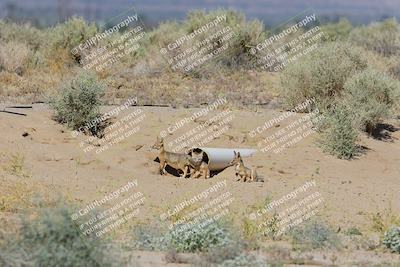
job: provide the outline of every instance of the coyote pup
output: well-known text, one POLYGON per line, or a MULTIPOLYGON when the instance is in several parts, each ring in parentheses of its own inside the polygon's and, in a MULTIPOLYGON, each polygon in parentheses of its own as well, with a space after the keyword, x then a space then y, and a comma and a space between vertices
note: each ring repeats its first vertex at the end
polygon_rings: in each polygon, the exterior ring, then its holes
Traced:
POLYGON ((190 167, 193 167, 193 164, 189 155, 178 153, 169 152, 164 149, 164 142, 162 138, 160 139, 157 137, 156 143, 152 146, 153 148, 158 149, 159 149, 159 159, 160 163, 159 167, 159 171, 161 175, 165 174, 165 168, 167 164, 172 167, 176 169, 177 171, 179 170, 183 171, 183 175, 180 177, 186 178, 187 175, 190 167))
POLYGON ((248 181, 249 182, 258 181, 262 181, 260 178, 259 180, 255 168, 250 169, 244 166, 244 164, 239 151, 237 154, 235 150, 234 152, 234 158, 230 163, 231 166, 235 166, 235 174, 237 178, 239 175, 239 179, 237 181, 241 180, 244 182, 248 181))

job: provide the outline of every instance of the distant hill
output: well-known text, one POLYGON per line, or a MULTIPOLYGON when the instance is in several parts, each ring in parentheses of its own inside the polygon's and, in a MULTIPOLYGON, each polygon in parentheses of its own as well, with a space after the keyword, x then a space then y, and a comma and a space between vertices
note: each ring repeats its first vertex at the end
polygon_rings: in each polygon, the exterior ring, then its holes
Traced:
POLYGON ((22 19, 29 20, 41 25, 53 24, 61 19, 73 14, 85 17, 90 20, 103 21, 124 11, 129 7, 134 6, 150 26, 167 19, 183 19, 188 10, 199 9, 232 8, 244 12, 249 18, 258 18, 271 26, 284 21, 308 8, 314 8, 322 21, 335 21, 340 17, 348 17, 355 25, 394 16, 400 19, 400 0, 286 0, 162 0, 115 0, 111 1, 107 0, 33 0, 29 1, 23 0, 0 0, 0 16, 18 20, 22 19))

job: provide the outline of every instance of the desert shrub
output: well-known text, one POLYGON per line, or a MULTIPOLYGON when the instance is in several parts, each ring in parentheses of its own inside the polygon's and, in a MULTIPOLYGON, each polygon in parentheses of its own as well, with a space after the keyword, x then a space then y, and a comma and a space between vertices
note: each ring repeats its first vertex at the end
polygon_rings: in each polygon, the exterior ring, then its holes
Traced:
POLYGON ((93 24, 89 24, 83 19, 74 17, 63 23, 59 24, 53 28, 49 30, 48 34, 49 38, 48 42, 49 44, 49 56, 54 58, 58 58, 59 54, 68 53, 72 58, 78 62, 80 59, 80 53, 75 54, 71 53, 71 50, 97 33, 97 27, 93 24))
POLYGON ((398 92, 400 92, 400 83, 387 75, 370 69, 367 69, 360 73, 359 73, 348 79, 344 86, 344 101, 351 111, 354 122, 359 128, 370 133, 382 120, 389 117, 396 102, 399 101, 398 96, 398 92))
POLYGON ((166 237, 162 230, 156 227, 152 226, 148 226, 138 225, 133 232, 133 237, 132 248, 141 250, 160 251, 165 251, 168 249, 168 245, 166 237))
POLYGON ((339 239, 336 233, 330 227, 323 223, 315 221, 306 222, 302 227, 297 227, 290 231, 289 235, 290 234, 295 245, 303 245, 308 246, 315 249, 318 248, 333 247, 337 247, 339 244, 339 239))
POLYGON ((400 51, 400 27, 395 18, 389 19, 379 23, 373 23, 369 25, 356 28, 351 32, 350 37, 350 41, 356 44, 365 48, 376 52, 384 56, 389 56, 398 54, 400 51))
POLYGON ((393 252, 395 252, 400 253, 400 227, 394 226, 393 226, 385 232, 383 242, 383 244, 393 252))
POLYGON ((0 71, 3 69, 10 72, 14 72, 20 75, 26 70, 29 62, 30 56, 32 52, 28 46, 23 43, 13 41, 1 44, 0 45, 0 71))
POLYGON ((100 99, 104 91, 104 87, 102 83, 100 83, 94 75, 88 73, 84 73, 66 84, 59 90, 58 95, 54 96, 50 99, 50 103, 55 112, 54 117, 56 121, 67 124, 68 127, 76 130, 83 131, 88 133, 97 134, 101 127, 100 113, 99 109, 101 103, 100 99))
POLYGON ((199 42, 212 35, 223 28, 229 26, 235 34, 229 41, 229 51, 225 51, 218 56, 218 60, 212 59, 213 64, 208 64, 208 60, 204 65, 196 68, 196 70, 189 72, 200 77, 221 67, 230 69, 239 67, 250 68, 250 48, 260 42, 265 35, 263 24, 259 20, 247 21, 243 14, 234 11, 221 9, 209 12, 199 11, 189 12, 186 19, 181 22, 168 22, 161 24, 159 28, 150 33, 149 43, 159 51, 160 47, 165 47, 170 43, 185 35, 191 34, 195 30, 207 24, 213 20, 218 16, 226 16, 226 21, 220 22, 218 28, 212 27, 203 33, 197 35, 190 40, 185 41, 183 45, 169 52, 170 56, 176 56, 183 52, 187 49, 193 47, 199 42), (207 64, 207 68, 202 67, 207 64))
POLYGON ((339 97, 343 90, 346 80, 359 71, 367 67, 365 60, 362 59, 361 52, 357 49, 353 48, 347 44, 339 43, 328 43, 319 48, 315 53, 305 56, 287 67, 283 72, 281 77, 282 89, 282 96, 285 101, 286 108, 292 108, 308 99, 315 97, 316 103, 322 110, 327 108, 335 102, 335 97, 339 97))
POLYGON ((337 23, 333 23, 329 24, 323 26, 321 30, 324 34, 322 39, 329 42, 332 41, 346 41, 352 29, 352 25, 347 18, 341 18, 337 23))
POLYGON ((326 112, 325 116, 320 127, 321 133, 320 140, 320 144, 324 151, 343 159, 349 159, 355 156, 359 153, 359 149, 356 143, 358 138, 358 134, 356 129, 353 124, 353 120, 352 113, 348 109, 348 108, 342 105, 339 105, 326 112))
POLYGON ((7 43, 9 42, 22 43, 28 45, 31 49, 35 51, 42 47, 46 40, 46 33, 43 31, 33 27, 29 24, 19 24, 10 22, 0 21, 0 41, 7 43))
POLYGON ((231 68, 246 67, 250 67, 249 62, 251 55, 250 48, 255 45, 266 37, 263 24, 257 20, 247 21, 243 14, 230 10, 224 10, 222 9, 207 13, 200 11, 189 12, 186 22, 188 29, 188 33, 206 24, 214 18, 219 15, 219 16, 226 15, 226 22, 223 26, 229 26, 236 34, 229 47, 229 52, 225 53, 219 57, 219 61, 225 66, 231 68))
POLYGON ((177 226, 170 231, 168 235, 168 245, 174 248, 179 252, 189 252, 206 251, 212 248, 217 247, 225 246, 232 242, 232 237, 228 230, 219 223, 212 223, 205 226, 199 225, 187 225, 183 224, 177 226), (186 226, 188 228, 186 231, 186 226))
MULTIPOLYGON (((9 237, 6 248, 4 249, 7 260, 11 266, 44 266, 53 267, 86 266, 90 267, 101 266, 112 266, 111 262, 112 252, 106 248, 101 240, 88 237, 83 237, 79 228, 70 218, 71 214, 68 208, 60 206, 54 209, 49 209, 42 212, 32 221, 24 220, 18 237, 12 236, 9 237)), ((112 259, 113 262, 117 262, 117 259, 112 259)))
POLYGON ((222 247, 231 245, 233 240, 232 236, 227 228, 223 227, 220 223, 212 223, 207 225, 187 224, 181 224, 176 226, 170 230, 164 231, 159 228, 150 226, 146 227, 142 226, 135 229, 134 236, 133 247, 137 249, 156 250, 164 251, 168 249, 173 249, 177 252, 196 252, 200 251, 205 252, 212 248, 222 247))
POLYGON ((400 216, 393 211, 390 205, 389 207, 385 209, 382 211, 374 213, 371 216, 371 228, 372 230, 383 234, 385 232, 393 225, 400 225, 400 216))

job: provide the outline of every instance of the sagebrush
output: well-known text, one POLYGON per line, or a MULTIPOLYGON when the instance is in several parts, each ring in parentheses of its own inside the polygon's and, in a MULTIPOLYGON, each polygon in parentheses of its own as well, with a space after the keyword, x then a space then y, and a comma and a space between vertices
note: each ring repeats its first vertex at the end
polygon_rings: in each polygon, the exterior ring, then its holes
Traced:
POLYGON ((346 106, 342 105, 339 105, 331 109, 324 115, 324 119, 320 127, 321 136, 320 134, 320 144, 325 152, 336 156, 343 159, 349 159, 353 157, 358 155, 360 151, 358 144, 357 146, 358 134, 357 130, 354 125, 352 114, 346 106))
POLYGON ((58 95, 51 98, 50 103, 55 112, 54 117, 58 122, 66 124, 71 129, 89 133, 96 134, 101 127, 100 114, 101 97, 102 97, 104 90, 104 86, 93 74, 83 73, 76 78, 68 82, 58 91, 58 95))

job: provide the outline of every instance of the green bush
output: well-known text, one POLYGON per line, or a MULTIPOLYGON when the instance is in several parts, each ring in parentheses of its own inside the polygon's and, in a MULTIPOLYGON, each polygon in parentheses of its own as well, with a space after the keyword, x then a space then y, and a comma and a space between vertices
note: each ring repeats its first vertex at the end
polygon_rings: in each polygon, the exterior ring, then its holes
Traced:
POLYGON ((112 252, 105 245, 101 240, 83 236, 77 225, 70 219, 71 213, 69 209, 64 207, 59 207, 47 210, 39 214, 37 218, 32 221, 24 220, 19 237, 11 236, 7 241, 7 245, 4 250, 3 261, 7 261, 10 266, 31 266, 62 267, 79 266, 96 267, 113 266, 111 262, 117 263, 118 259, 111 259, 112 252))
POLYGON ((3 42, 13 42, 22 43, 28 45, 31 49, 35 51, 44 46, 44 44, 49 40, 46 40, 46 35, 45 31, 35 28, 28 24, 19 24, 10 22, 0 21, 0 40, 3 42))
POLYGON ((103 95, 104 87, 93 74, 84 73, 66 84, 59 90, 59 94, 51 99, 50 103, 55 112, 54 117, 57 122, 68 124, 66 125, 72 129, 97 135, 100 130, 103 122, 100 119, 100 113, 99 109, 101 104, 100 97, 103 95))
POLYGON ((301 226, 302 227, 297 227, 290 231, 291 236, 295 245, 302 245, 309 246, 314 249, 319 248, 323 248, 328 247, 330 248, 339 246, 339 239, 336 233, 329 227, 323 223, 315 221, 310 221, 301 226))
POLYGON ((187 225, 183 224, 177 226, 169 232, 168 237, 168 242, 169 246, 175 248, 179 252, 188 252, 207 251, 211 248, 226 246, 232 242, 232 237, 228 230, 219 224, 217 223, 211 223, 205 226, 197 225, 187 225), (186 229, 187 226, 189 230, 180 230, 182 229, 186 229))
POLYGON ((356 28, 351 32, 350 37, 350 41, 356 44, 365 48, 376 52, 384 56, 397 55, 400 51, 400 26, 397 22, 395 18, 391 19, 388 19, 383 22, 377 23, 373 23, 369 25, 356 28))
POLYGON ((88 24, 84 19, 80 18, 73 17, 67 21, 54 27, 48 32, 49 40, 48 39, 49 47, 49 57, 58 57, 60 51, 66 52, 77 62, 79 62, 81 55, 80 53, 74 54, 70 51, 93 36, 97 33, 97 27, 93 24, 88 24))
POLYGON ((32 53, 31 49, 26 44, 17 42, 7 42, 9 43, 0 44, 0 71, 5 70, 9 72, 14 72, 20 75, 22 75, 28 67, 30 57, 32 53))
POLYGON ((247 21, 244 15, 235 11, 222 9, 207 13, 200 11, 189 12, 185 24, 189 33, 213 20, 217 16, 226 15, 226 23, 222 24, 225 26, 230 26, 235 34, 235 36, 229 47, 229 51, 218 57, 218 61, 225 67, 232 68, 250 68, 251 58, 250 48, 254 46, 266 37, 263 24, 257 20, 247 21))
POLYGON ((177 225, 170 230, 165 232, 160 229, 153 227, 139 227, 135 229, 133 247, 137 249, 156 250, 164 251, 171 248, 177 252, 199 252, 197 251, 207 252, 211 248, 231 247, 233 239, 228 229, 222 226, 218 223, 212 223, 204 226, 196 224, 183 224, 177 225))
POLYGON ((139 225, 139 226, 135 227, 133 235, 134 235, 132 247, 135 249, 143 250, 158 251, 165 251, 169 248, 168 245, 168 241, 165 234, 161 230, 156 227, 139 225))
POLYGON ((149 50, 158 50, 162 47, 164 47, 181 37, 189 34, 212 21, 218 16, 226 16, 226 21, 219 23, 217 27, 212 27, 204 33, 199 34, 190 40, 186 40, 184 44, 170 52, 168 57, 176 56, 189 48, 194 47, 197 43, 202 41, 211 36, 225 27, 229 26, 234 33, 234 37, 229 40, 229 48, 219 55, 217 60, 211 58, 212 64, 207 61, 204 65, 198 67, 194 70, 190 72, 196 76, 201 77, 210 73, 219 68, 251 68, 250 48, 265 38, 264 25, 258 20, 247 21, 244 15, 234 11, 221 9, 209 12, 199 11, 189 12, 185 20, 181 22, 167 22, 162 24, 156 29, 149 34, 149 50))
POLYGON ((347 18, 342 18, 336 23, 328 24, 323 26, 321 30, 324 34, 323 36, 323 40, 328 42, 333 41, 346 41, 352 29, 352 25, 347 18))
POLYGON ((392 110, 396 103, 399 100, 397 95, 400 90, 400 83, 387 75, 371 69, 368 69, 353 76, 345 83, 344 98, 344 102, 348 107, 352 114, 352 118, 356 126, 365 131, 371 133, 380 122, 391 115, 392 110))
POLYGON ((356 143, 358 138, 358 134, 353 124, 353 119, 352 114, 346 106, 340 105, 326 112, 320 129, 321 130, 320 143, 324 151, 343 159, 349 159, 359 154, 359 148, 356 143))
POLYGON ((316 104, 321 110, 325 110, 335 102, 335 98, 339 96, 343 90, 344 85, 347 79, 359 71, 367 67, 366 61, 362 59, 361 52, 344 43, 326 43, 315 52, 300 59, 286 68, 282 73, 281 79, 282 87, 282 96, 285 101, 286 107, 291 109, 310 98, 315 97, 316 104))
POLYGON ((383 242, 383 244, 393 252, 395 252, 400 253, 400 227, 394 226, 389 229, 389 230, 385 232, 383 242))

